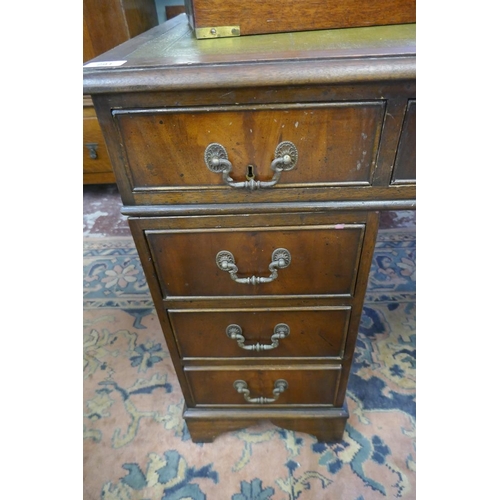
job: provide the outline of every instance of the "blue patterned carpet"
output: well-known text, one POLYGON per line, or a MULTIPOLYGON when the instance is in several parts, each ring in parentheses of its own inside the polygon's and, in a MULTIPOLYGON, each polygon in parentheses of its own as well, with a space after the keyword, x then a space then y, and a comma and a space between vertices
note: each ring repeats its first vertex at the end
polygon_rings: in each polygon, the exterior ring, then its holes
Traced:
POLYGON ((377 242, 347 396, 350 415, 343 441, 333 444, 319 444, 314 437, 277 428, 269 423, 222 435, 210 444, 193 444, 181 416, 183 400, 165 344, 133 242, 130 238, 97 238, 84 240, 84 399, 83 403, 84 445, 84 499, 129 500, 134 499, 191 500, 296 500, 360 500, 415 497, 416 452, 415 447, 415 380, 416 358, 415 306, 416 298, 415 275, 416 242, 414 230, 381 230, 377 242))

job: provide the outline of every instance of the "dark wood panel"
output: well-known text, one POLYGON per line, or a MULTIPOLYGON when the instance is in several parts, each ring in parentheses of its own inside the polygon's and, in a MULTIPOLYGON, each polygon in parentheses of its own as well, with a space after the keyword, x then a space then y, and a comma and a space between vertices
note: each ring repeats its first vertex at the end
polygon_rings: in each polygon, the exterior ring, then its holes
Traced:
POLYGON ((385 105, 384 101, 360 103, 333 103, 322 105, 291 105, 275 109, 271 106, 263 106, 245 110, 241 107, 228 107, 225 111, 215 108, 150 112, 145 110, 118 111, 115 115, 126 151, 133 188, 157 188, 178 189, 200 187, 204 188, 225 186, 221 175, 210 171, 204 161, 205 150, 210 143, 219 143, 224 147, 233 166, 231 177, 236 181, 245 181, 248 164, 252 165, 256 181, 270 181, 274 173, 271 167, 276 147, 283 141, 291 141, 298 149, 298 164, 291 170, 283 173, 275 189, 296 184, 370 183, 378 149, 385 105))
POLYGON ((384 210, 400 210, 415 209, 416 203, 416 184, 404 185, 393 185, 389 186, 334 186, 327 188, 320 187, 310 188, 299 188, 265 189, 246 192, 243 196, 240 191, 231 189, 218 191, 214 190, 201 191, 197 190, 178 192, 134 192, 132 198, 136 207, 130 209, 130 214, 138 215, 157 212, 167 214, 170 208, 170 214, 192 214, 201 213, 200 207, 205 208, 208 212, 217 213, 216 205, 239 205, 235 213, 247 212, 253 205, 257 211, 282 210, 290 206, 295 210, 295 203, 299 203, 304 207, 310 205, 320 207, 323 201, 325 207, 335 208, 342 210, 344 205, 346 210, 363 210, 367 209, 384 210))
POLYGON ((341 357, 343 353, 350 312, 350 307, 310 310, 305 309, 257 310, 233 310, 219 311, 209 310, 199 311, 193 310, 189 311, 169 310, 169 316, 180 350, 181 356, 206 358, 231 357, 239 358, 246 357, 341 357), (227 327, 234 324, 241 328, 245 346, 272 345, 271 338, 277 325, 285 323, 289 329, 289 335, 278 341, 277 347, 270 350, 247 350, 239 346, 236 340, 230 339, 226 333, 227 327))
POLYGON ((183 415, 188 427, 191 438, 194 442, 212 442, 220 433, 237 430, 255 425, 262 421, 268 421, 281 428, 295 431, 308 433, 316 436, 319 441, 329 442, 342 438, 348 415, 347 407, 333 408, 312 408, 303 407, 299 409, 291 407, 278 407, 267 405, 266 407, 237 409, 225 407, 220 409, 214 408, 186 408, 183 415))
POLYGON ((352 201, 309 202, 283 203, 268 203, 252 204, 248 203, 228 204, 219 204, 161 205, 139 206, 127 206, 122 209, 123 214, 129 216, 139 216, 160 217, 181 215, 193 215, 202 214, 207 215, 222 214, 230 212, 236 214, 247 213, 251 210, 255 213, 268 213, 273 210, 277 212, 283 211, 294 212, 320 212, 326 209, 344 213, 348 211, 365 210, 392 210, 397 211, 415 209, 415 201, 410 196, 415 188, 404 187, 392 190, 400 194, 393 200, 386 200, 382 199, 366 201, 358 198, 352 201), (404 199, 403 192, 410 198, 404 199))
POLYGON ((273 398, 273 391, 275 382, 280 379, 285 379, 289 386, 271 405, 303 404, 316 405, 328 405, 332 406, 337 390, 338 381, 341 370, 340 365, 327 365, 319 366, 295 365, 287 367, 278 367, 274 365, 262 366, 245 365, 240 367, 231 366, 223 367, 186 367, 185 372, 191 388, 196 405, 244 405, 252 407, 261 406, 245 401, 244 396, 233 387, 233 383, 237 380, 243 380, 247 385, 252 398, 256 397, 273 398))
POLYGON ((403 125, 398 149, 394 166, 392 183, 416 183, 416 100, 409 100, 403 125))
MULTIPOLYGON (((153 109, 168 108, 180 110, 200 106, 207 107, 214 105, 224 108, 237 104, 243 107, 247 106, 295 104, 300 103, 312 105, 317 103, 328 104, 379 101, 395 101, 401 108, 400 114, 404 115, 408 98, 415 98, 416 92, 415 80, 409 79, 403 81, 384 80, 375 84, 361 81, 354 84, 342 84, 338 83, 316 84, 312 86, 268 86, 247 88, 235 87, 220 87, 213 89, 200 89, 192 90, 187 88, 180 90, 171 89, 167 91, 157 90, 152 90, 145 92, 119 93, 100 95, 94 95, 93 99, 106 109, 104 116, 111 118, 110 110, 114 110, 153 109)), ((400 126, 396 134, 399 138, 400 126)))
MULTIPOLYGON (((245 190, 243 194, 241 190, 228 188, 219 190, 201 190, 197 189, 173 192, 158 191, 134 192, 132 196, 134 201, 133 205, 140 205, 146 214, 152 205, 162 205, 177 206, 177 210, 185 214, 198 212, 197 205, 204 204, 245 204, 248 211, 250 205, 257 205, 256 211, 259 204, 269 204, 276 203, 277 210, 280 204, 290 205, 296 203, 307 204, 314 201, 320 203, 350 202, 353 208, 364 211, 366 202, 373 202, 377 205, 375 210, 384 210, 399 209, 392 206, 396 200, 400 200, 413 206, 399 208, 404 210, 415 208, 416 198, 416 186, 413 182, 408 185, 372 186, 342 186, 320 187, 303 187, 274 189, 274 188, 251 191, 245 190)), ((140 208, 136 213, 140 214, 140 208)), ((345 206, 349 208, 349 203, 345 206)))
POLYGON ((198 297, 202 296, 287 295, 322 294, 353 295, 365 225, 341 225, 337 226, 283 228, 235 228, 216 230, 184 231, 146 231, 146 235, 161 286, 165 297, 172 296, 198 297), (273 251, 280 248, 288 250, 292 258, 288 267, 278 270, 278 277, 270 283, 244 284, 234 282, 229 273, 217 267, 216 258, 220 251, 232 252, 238 270, 237 277, 270 277, 269 265, 272 261, 273 251))

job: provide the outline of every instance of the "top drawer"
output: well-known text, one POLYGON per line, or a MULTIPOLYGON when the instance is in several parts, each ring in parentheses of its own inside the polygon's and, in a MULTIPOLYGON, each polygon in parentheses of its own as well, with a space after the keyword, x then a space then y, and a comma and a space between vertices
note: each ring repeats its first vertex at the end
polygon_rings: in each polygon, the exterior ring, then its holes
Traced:
MULTIPOLYGON (((271 167, 278 144, 291 141, 297 152, 296 162, 292 169, 283 171, 273 189, 296 187, 327 187, 337 185, 370 185, 376 160, 385 110, 385 101, 338 103, 215 107, 114 110, 113 116, 121 137, 122 155, 133 192, 183 191, 196 189, 202 199, 210 190, 238 190, 226 184, 221 173, 211 171, 205 161, 206 148, 213 143, 222 145, 232 166, 230 177, 236 182, 242 182, 253 176, 255 181, 270 182, 275 174, 271 167)), ((247 188, 239 189, 247 194, 247 188)))

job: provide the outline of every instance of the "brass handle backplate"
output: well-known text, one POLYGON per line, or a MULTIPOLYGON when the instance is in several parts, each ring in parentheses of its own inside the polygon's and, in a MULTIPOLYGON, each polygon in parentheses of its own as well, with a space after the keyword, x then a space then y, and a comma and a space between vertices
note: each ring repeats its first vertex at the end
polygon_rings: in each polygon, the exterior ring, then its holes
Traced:
POLYGON ((272 252, 272 261, 269 265, 269 269, 272 274, 268 277, 258 277, 254 276, 245 278, 239 278, 236 273, 238 272, 238 267, 236 266, 234 257, 231 252, 224 250, 219 252, 216 256, 216 261, 217 265, 220 269, 229 273, 232 279, 238 283, 255 285, 274 281, 278 276, 278 269, 283 269, 289 266, 291 259, 291 255, 289 251, 283 248, 278 248, 272 252))
POLYGON ((242 380, 237 380, 233 383, 233 387, 235 388, 238 393, 243 394, 245 400, 250 403, 255 404, 265 404, 272 403, 278 400, 280 394, 284 392, 288 388, 288 384, 286 380, 282 379, 275 380, 273 392, 274 398, 256 397, 250 397, 250 392, 248 386, 246 382, 242 380))
POLYGON ((226 333, 229 338, 236 340, 239 347, 243 349, 260 352, 261 351, 275 349, 279 344, 279 340, 283 339, 290 334, 290 329, 288 325, 283 323, 279 323, 274 328, 274 332, 270 339, 272 344, 261 344, 259 343, 247 345, 245 343, 246 339, 243 335, 242 329, 239 325, 233 324, 229 325, 226 329, 226 333))
POLYGON ((254 166, 250 165, 247 171, 247 181, 235 182, 229 175, 233 168, 232 164, 228 159, 228 155, 226 150, 221 144, 215 143, 208 145, 205 151, 204 156, 205 163, 209 170, 215 173, 222 173, 224 183, 234 188, 254 190, 262 188, 269 188, 275 186, 279 180, 282 172, 290 170, 294 168, 298 160, 298 152, 296 147, 292 142, 284 141, 277 145, 275 152, 275 158, 270 165, 274 173, 273 178, 269 181, 255 181, 253 173, 254 166))

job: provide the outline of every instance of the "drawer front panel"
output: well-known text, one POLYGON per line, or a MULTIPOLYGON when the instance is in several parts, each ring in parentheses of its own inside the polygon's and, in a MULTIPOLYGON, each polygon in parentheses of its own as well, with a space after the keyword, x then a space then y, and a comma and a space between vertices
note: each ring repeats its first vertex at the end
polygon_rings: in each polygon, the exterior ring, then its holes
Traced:
POLYGON ((249 295, 353 295, 364 234, 365 224, 346 224, 342 225, 230 229, 161 231, 145 231, 162 292, 164 297, 242 296, 249 295), (277 277, 272 282, 255 284, 239 283, 232 279, 229 271, 218 268, 217 259, 220 252, 231 253, 238 271, 234 274, 238 279, 269 278, 272 274, 269 267, 273 260, 273 252, 281 248, 287 250, 290 258, 288 267, 277 270, 277 277))
POLYGON ((84 114, 83 125, 83 169, 84 173, 113 173, 112 167, 110 161, 102 132, 96 117, 92 116, 92 112, 88 112, 84 114))
POLYGON ((340 365, 306 366, 302 365, 297 367, 256 366, 215 368, 199 367, 186 367, 185 371, 196 405, 243 405, 261 408, 266 405, 289 405, 298 404, 333 405, 341 371, 340 365), (244 396, 235 389, 234 384, 238 380, 244 382, 249 392, 248 397, 253 399, 258 398, 275 399, 273 392, 278 380, 285 380, 287 387, 279 395, 276 400, 263 403, 256 403, 247 401, 244 396))
POLYGON ((392 182, 395 184, 416 183, 416 100, 409 100, 403 125, 394 166, 392 182))
POLYGON ((226 186, 220 174, 210 171, 204 161, 205 150, 210 143, 219 143, 224 147, 233 166, 231 177, 236 181, 245 181, 251 163, 255 180, 270 181, 274 173, 271 166, 276 148, 282 141, 290 141, 296 146, 299 160, 292 170, 284 172, 273 189, 301 185, 370 184, 377 154, 385 109, 384 100, 358 103, 341 103, 322 105, 289 105, 272 109, 268 106, 240 107, 229 107, 222 111, 218 108, 204 108, 181 111, 176 109, 115 111, 114 115, 122 137, 131 177, 133 190, 164 189, 170 190, 196 189, 233 189, 226 186))
POLYGON ((221 357, 241 358, 242 357, 342 357, 349 322, 350 306, 315 310, 295 309, 287 309, 271 310, 267 309, 239 311, 235 310, 216 311, 212 310, 198 311, 189 311, 169 310, 169 316, 182 357, 216 358, 221 357), (235 333, 241 336, 235 338, 235 333))

